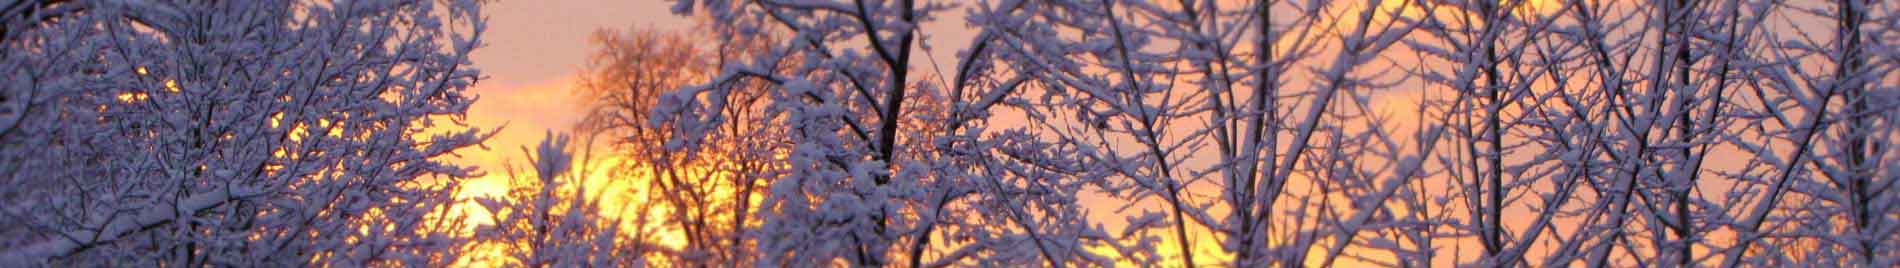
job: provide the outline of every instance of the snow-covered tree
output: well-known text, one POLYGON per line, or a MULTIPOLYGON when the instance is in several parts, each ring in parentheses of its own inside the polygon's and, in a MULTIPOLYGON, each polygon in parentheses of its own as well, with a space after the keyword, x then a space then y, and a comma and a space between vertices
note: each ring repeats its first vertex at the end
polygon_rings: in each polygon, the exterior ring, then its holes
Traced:
MULTIPOLYGON (((740 120, 719 115, 733 104, 726 98, 737 90, 731 83, 767 83, 760 112, 767 131, 782 133, 783 150, 767 153, 782 171, 766 180, 769 189, 757 210, 762 224, 752 234, 757 241, 757 265, 797 267, 844 263, 856 266, 1034 265, 1067 266, 1076 263, 1106 264, 1114 261, 1087 250, 1113 238, 1087 222, 1076 197, 1086 180, 1072 174, 1084 172, 1074 161, 1075 148, 1042 140, 1018 127, 989 129, 993 113, 1011 105, 1006 100, 1018 94, 1023 79, 997 78, 990 70, 1006 64, 997 61, 999 49, 1017 46, 997 33, 979 34, 954 64, 954 75, 937 71, 943 68, 923 68, 926 34, 917 26, 933 21, 949 4, 914 1, 678 1, 675 12, 701 11, 735 35, 782 34, 786 36, 755 55, 723 64, 707 83, 684 88, 659 100, 654 125, 673 125, 678 136, 668 141, 668 149, 696 148, 722 120, 740 120)), ((969 7, 1004 12, 1021 12, 1021 1, 969 7)))
POLYGON ((1893 113, 1895 3, 1869 1, 1796 2, 1768 1, 1095 1, 984 1, 965 4, 964 20, 978 32, 948 75, 922 76, 908 54, 941 5, 908 1, 680 1, 679 10, 703 9, 741 34, 788 33, 792 38, 747 62, 723 65, 708 85, 688 87, 658 105, 683 134, 672 142, 696 143, 726 93, 715 86, 745 80, 773 84, 766 123, 787 129, 793 149, 783 155, 787 168, 762 208, 761 252, 789 252, 761 259, 768 264, 891 264, 889 245, 911 246, 910 265, 957 264, 1067 265, 1112 260, 1147 265, 1260 267, 1352 263, 1391 266, 1649 266, 1836 264, 1846 266, 1891 266, 1897 209, 1891 193, 1893 113), (1009 196, 1038 190, 1102 193, 1127 220, 1090 217, 1071 195, 1009 196), (937 215, 965 212, 992 213, 1014 228, 968 222, 949 224, 937 215), (1117 221, 1128 227, 1115 237, 1093 226, 1117 221), (932 245, 933 231, 965 238, 932 245), (1020 233, 1031 240, 1000 239, 985 232, 1020 233), (1417 101, 1375 104, 1383 94, 1417 101), (1045 233, 1037 226, 1088 226, 1045 233), (1039 256, 1043 262, 1023 262, 1012 255, 1039 256), (891 194, 893 190, 921 190, 925 195, 891 194), (932 149, 914 156, 899 148, 932 149), (940 108, 914 109, 936 100, 940 108), (908 241, 889 232, 910 232, 908 241))
POLYGON ((1755 54, 1738 62, 1747 63, 1745 85, 1739 89, 1744 109, 1733 116, 1742 127, 1723 138, 1750 155, 1742 169, 1726 175, 1737 182, 1719 203, 1722 214, 1712 220, 1720 224, 1734 239, 1717 245, 1724 266, 1793 266, 1808 263, 1845 266, 1878 267, 1900 265, 1900 256, 1894 249, 1900 241, 1900 203, 1892 189, 1900 180, 1895 168, 1896 155, 1886 151, 1898 128, 1892 121, 1900 110, 1900 95, 1894 94, 1900 85, 1900 61, 1896 61, 1896 19, 1900 14, 1900 3, 1844 0, 1821 3, 1761 3, 1753 9, 1769 23, 1755 28, 1764 29, 1755 54))
POLYGON ((1346 1, 1088 0, 678 0, 673 11, 705 19, 697 34, 601 31, 578 90, 591 110, 577 130, 604 138, 618 161, 607 179, 576 169, 566 136, 552 136, 527 155, 534 172, 513 172, 515 186, 506 197, 453 197, 458 181, 476 171, 439 160, 490 135, 459 122, 473 98, 462 94, 480 75, 466 66, 484 25, 478 2, 457 0, 259 1, 0 0, 0 229, 0 266, 438 266, 462 259, 465 251, 502 247, 499 264, 519 266, 737 266, 804 267, 1090 266, 1279 267, 1291 266, 1490 267, 1752 266, 1892 267, 1900 264, 1900 154, 1889 152, 1900 131, 1900 5, 1892 0, 1741 1, 1355 0, 1346 1), (932 23, 961 23, 975 32, 951 58, 932 56, 932 23), (496 223, 468 230, 448 207, 464 200, 487 208, 496 223), (588 182, 620 179, 638 189, 621 193, 588 182), (608 211, 618 194, 636 197, 620 211, 608 211))
POLYGON ((990 28, 1023 45, 1008 47, 1009 61, 1038 84, 1030 120, 1062 143, 1078 147, 1085 169, 1112 173, 1103 188, 1131 215, 1124 232, 1140 235, 1121 240, 1120 256, 1146 265, 1263 267, 1332 264, 1338 260, 1422 255, 1431 249, 1421 234, 1430 223, 1419 215, 1399 212, 1421 210, 1423 197, 1409 188, 1423 175, 1419 163, 1443 129, 1428 122, 1413 135, 1390 128, 1368 99, 1408 77, 1384 63, 1389 51, 1419 25, 1381 1, 1250 2, 1192 1, 1056 1, 1027 8, 1038 12, 1018 17, 984 14, 990 28), (1144 241, 1166 241, 1158 246, 1144 241))
POLYGON ((526 176, 513 167, 507 167, 510 188, 505 196, 475 197, 474 201, 489 212, 492 223, 476 227, 477 246, 498 248, 499 256, 480 256, 472 261, 488 265, 515 267, 631 267, 648 265, 647 253, 665 250, 655 243, 640 238, 655 234, 659 229, 646 217, 651 206, 624 204, 619 211, 608 211, 603 204, 612 192, 589 181, 611 179, 591 176, 589 170, 598 163, 591 161, 591 154, 575 159, 569 136, 550 133, 531 153, 525 146, 522 153, 532 165, 531 176, 526 176))
POLYGON ((0 258, 11 264, 69 266, 438 266, 456 260, 466 242, 458 219, 447 213, 459 179, 473 175, 474 169, 445 163, 441 157, 480 142, 487 135, 458 122, 474 98, 463 93, 480 75, 469 66, 469 53, 479 45, 484 20, 476 1, 29 1, 0 2, 7 12, 0 70, 5 70, 7 101, 18 119, 0 137, 0 188, 5 188, 0 258))
POLYGON ((1886 128, 1876 122, 1892 110, 1881 97, 1862 97, 1863 107, 1846 97, 1864 86, 1843 77, 1870 76, 1874 80, 1893 80, 1891 65, 1866 63, 1890 61, 1858 47, 1873 42, 1853 36, 1887 29, 1858 19, 1892 15, 1894 6, 1860 2, 1792 3, 1765 1, 1706 2, 1702 1, 1569 2, 1526 9, 1537 2, 1426 4, 1442 16, 1427 18, 1429 36, 1409 38, 1412 48, 1452 67, 1425 69, 1422 78, 1463 98, 1436 106, 1468 119, 1452 143, 1470 148, 1437 153, 1452 186, 1443 196, 1463 200, 1468 214, 1442 216, 1460 243, 1474 238, 1483 251, 1450 250, 1484 257, 1456 261, 1484 265, 1693 266, 1724 265, 1779 266, 1799 263, 1850 266, 1882 266, 1886 257, 1868 250, 1893 233, 1864 228, 1884 223, 1858 215, 1893 214, 1891 207, 1868 195, 1882 190, 1854 186, 1879 184, 1879 173, 1834 172, 1884 156, 1863 150, 1886 128), (1864 122, 1844 128, 1842 120, 1864 122), (1833 138, 1814 135, 1835 130, 1833 138))
POLYGON ((1438 243, 1452 245, 1452 250, 1438 250, 1456 256, 1479 256, 1475 258, 1458 258, 1455 263, 1500 266, 1521 265, 1527 252, 1549 246, 1535 242, 1563 234, 1550 234, 1563 222, 1577 222, 1563 213, 1585 202, 1577 189, 1598 185, 1579 183, 1608 173, 1599 156, 1607 120, 1596 116, 1601 89, 1619 86, 1588 84, 1576 71, 1590 51, 1561 37, 1562 18, 1577 6, 1530 1, 1424 2, 1409 8, 1430 11, 1416 17, 1423 23, 1421 34, 1406 39, 1408 47, 1419 54, 1417 71, 1428 92, 1447 97, 1425 103, 1425 108, 1445 112, 1451 131, 1431 160, 1445 173, 1429 180, 1443 212, 1433 212, 1430 217, 1446 224, 1429 230, 1457 235, 1442 237, 1438 243))

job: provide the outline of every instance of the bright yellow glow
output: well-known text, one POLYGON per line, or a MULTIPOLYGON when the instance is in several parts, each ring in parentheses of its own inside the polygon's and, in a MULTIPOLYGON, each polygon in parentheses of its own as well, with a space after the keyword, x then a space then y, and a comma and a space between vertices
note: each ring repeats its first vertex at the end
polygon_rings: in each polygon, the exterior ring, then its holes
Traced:
POLYGON ((273 112, 269 117, 269 126, 274 129, 281 127, 284 116, 284 112, 273 112))
POLYGON ((142 92, 124 92, 120 93, 116 96, 119 101, 126 103, 141 101, 145 100, 149 98, 149 94, 142 92))
MULTIPOLYGON (((565 96, 570 79, 549 83, 516 87, 504 85, 499 92, 493 87, 474 91, 486 95, 469 114, 470 125, 485 127, 504 125, 509 126, 501 135, 487 143, 488 150, 472 149, 463 151, 464 164, 481 165, 489 174, 464 182, 459 196, 504 196, 508 191, 511 179, 499 168, 504 159, 522 159, 520 147, 534 145, 544 129, 566 129, 564 123, 581 116, 575 101, 565 96)), ((634 217, 631 206, 652 201, 649 191, 652 178, 648 176, 615 176, 602 167, 588 170, 586 185, 590 192, 623 193, 604 196, 603 210, 622 218, 634 217)), ((1333 32, 1350 32, 1358 25, 1360 11, 1369 3, 1376 3, 1376 9, 1371 19, 1375 26, 1390 23, 1395 17, 1418 18, 1427 15, 1419 0, 1380 0, 1376 2, 1358 1, 1332 4, 1327 10, 1327 17, 1313 22, 1314 27, 1334 27, 1333 32)), ((1190 228, 1193 254, 1201 266, 1226 266, 1231 259, 1213 232, 1203 227, 1190 228)), ((1379 95, 1381 103, 1402 103, 1393 105, 1371 105, 1380 113, 1395 117, 1390 122, 1396 124, 1414 124, 1422 122, 1418 112, 1411 109, 1421 105, 1414 94, 1379 95)), ((1153 235, 1162 239, 1155 247, 1163 265, 1179 265, 1178 242, 1169 229, 1156 229, 1153 235)), ((1547 15, 1561 9, 1563 2, 1556 0, 1525 0, 1512 12, 1518 16, 1547 15)), ((465 213, 467 226, 492 224, 490 213, 471 202, 456 205, 455 212, 465 213)), ((662 230, 649 238, 672 250, 685 246, 684 236, 679 230, 662 230)), ((1101 245, 1090 245, 1088 251, 1118 259, 1123 266, 1133 266, 1129 258, 1101 245)), ((1307 252, 1309 265, 1316 265, 1327 253, 1323 247, 1333 241, 1320 241, 1321 246, 1307 252)), ((1341 267, 1365 266, 1363 260, 1341 256, 1333 265, 1341 267)), ((1121 203, 1085 203, 1093 211, 1112 211, 1121 203)), ((655 219, 665 218, 669 212, 663 206, 647 211, 645 215, 655 219)), ((499 254, 500 248, 485 247, 470 255, 499 254)), ((1451 22, 1456 14, 1447 8, 1435 14, 1451 22)), ((1392 256, 1358 256, 1372 260, 1392 259, 1392 256)), ((610 157, 602 162, 620 163, 628 159, 610 157)), ((1350 245, 1342 255, 1352 255, 1355 250, 1350 245)), ((627 226, 626 228, 652 228, 652 226, 627 226)), ((1363 239, 1373 232, 1363 232, 1359 238, 1363 239)), ((1100 221, 1113 221, 1104 217, 1093 217, 1100 221)), ((1119 231, 1118 227, 1111 225, 1109 231, 1119 231)), ((1392 207, 1396 211, 1404 211, 1408 208, 1392 207)), ((479 266, 483 263, 465 263, 479 266)))

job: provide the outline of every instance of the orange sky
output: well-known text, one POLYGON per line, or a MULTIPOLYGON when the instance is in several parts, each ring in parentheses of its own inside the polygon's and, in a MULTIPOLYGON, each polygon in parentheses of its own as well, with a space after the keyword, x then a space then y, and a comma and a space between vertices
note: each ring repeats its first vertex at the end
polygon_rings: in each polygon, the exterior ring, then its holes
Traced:
MULTIPOLYGON (((482 98, 471 107, 468 117, 472 125, 486 129, 505 124, 508 128, 487 143, 489 150, 471 150, 463 153, 468 159, 465 163, 486 167, 497 166, 505 158, 519 158, 519 147, 537 142, 546 129, 565 130, 581 117, 581 107, 570 92, 575 78, 593 47, 588 42, 588 35, 596 29, 607 28, 624 30, 633 27, 650 27, 663 30, 689 31, 693 24, 690 19, 673 15, 668 11, 673 1, 657 0, 550 0, 546 1, 500 1, 490 4, 485 11, 490 18, 488 31, 484 35, 486 45, 473 54, 474 64, 488 76, 471 90, 482 98)), ((953 11, 923 28, 931 35, 931 52, 944 69, 953 68, 956 60, 950 57, 975 33, 963 25, 960 11, 953 11)), ((919 58, 914 64, 930 64, 928 59, 919 58)))
MULTIPOLYGON (((486 143, 487 150, 476 148, 463 151, 460 163, 478 166, 491 174, 467 183, 467 194, 497 194, 506 190, 505 173, 500 167, 510 159, 522 159, 521 147, 536 144, 548 130, 565 131, 578 121, 584 108, 571 92, 576 77, 593 48, 588 39, 590 32, 604 28, 623 30, 633 26, 675 31, 689 31, 693 24, 690 19, 673 15, 668 10, 673 2, 661 0, 550 0, 546 1, 499 1, 487 7, 490 29, 485 35, 487 46, 474 52, 474 64, 488 76, 471 90, 481 98, 468 113, 469 123, 485 130, 506 124, 505 130, 486 143)), ((963 24, 961 8, 941 13, 938 20, 923 25, 931 58, 913 59, 912 66, 928 72, 938 69, 953 69, 958 60, 954 56, 976 33, 963 24)), ((1375 93, 1369 105, 1380 113, 1401 118, 1391 121, 1399 128, 1414 128, 1419 95, 1415 89, 1375 93)), ((1196 255, 1216 255, 1219 248, 1204 230, 1195 230, 1196 255)), ((1099 218, 1112 230, 1120 229, 1117 215, 1099 218)), ((1094 209, 1095 213, 1113 213, 1115 205, 1094 209)), ((1126 211, 1130 216, 1140 211, 1126 211)))
POLYGON ((530 146, 539 141, 548 130, 565 131, 579 120, 583 111, 570 90, 591 49, 587 39, 592 31, 602 28, 624 29, 633 26, 649 26, 665 29, 684 29, 691 26, 687 19, 671 15, 665 7, 670 3, 658 0, 627 1, 623 0, 562 0, 558 1, 496 1, 485 8, 490 27, 484 34, 486 46, 474 51, 473 62, 487 76, 470 91, 481 98, 471 108, 467 118, 472 126, 487 129, 505 125, 503 131, 486 143, 487 149, 476 148, 463 151, 460 163, 478 166, 492 174, 484 179, 471 182, 471 191, 498 192, 502 181, 491 179, 503 176, 501 166, 507 159, 521 159, 521 146, 530 146))
MULTIPOLYGON (((469 191, 480 193, 500 193, 504 184, 502 165, 510 159, 521 159, 521 147, 536 144, 548 130, 565 131, 582 117, 583 108, 571 92, 578 74, 593 48, 588 39, 590 32, 604 28, 623 30, 633 27, 649 27, 662 30, 685 31, 694 27, 691 19, 670 14, 671 0, 549 0, 545 1, 496 1, 485 8, 490 27, 484 34, 486 46, 474 51, 473 62, 487 76, 470 91, 480 97, 468 113, 468 121, 472 126, 487 129, 505 125, 503 131, 485 143, 488 149, 474 148, 460 152, 463 157, 457 162, 480 167, 491 175, 468 183, 469 191)), ((964 26, 959 11, 952 11, 933 23, 924 25, 925 31, 930 33, 931 54, 944 69, 954 68, 956 50, 964 47, 975 32, 964 26)), ((913 63, 926 67, 930 59, 919 58, 913 63)))
MULTIPOLYGON (((491 129, 505 125, 501 132, 484 144, 487 148, 472 148, 461 151, 457 163, 477 166, 488 175, 464 182, 463 196, 503 194, 507 187, 505 164, 524 162, 521 148, 537 144, 549 130, 560 132, 569 130, 582 116, 584 107, 572 92, 578 75, 594 48, 588 36, 597 29, 623 30, 635 27, 646 27, 667 31, 687 31, 693 27, 692 19, 674 15, 668 10, 674 2, 662 0, 569 0, 523 1, 493 1, 484 10, 489 19, 483 47, 474 52, 472 61, 487 76, 470 90, 481 98, 470 109, 466 121, 473 127, 491 129)), ((976 33, 963 26, 960 12, 924 26, 932 35, 930 52, 945 69, 954 68, 955 60, 950 58, 976 33)), ((459 209, 469 213, 470 223, 487 223, 487 213, 468 205, 459 209)), ((639 192, 622 183, 612 188, 619 192, 639 192)), ((924 67, 931 62, 920 57, 914 63, 924 67)), ((605 203, 610 211, 618 205, 605 203)))
MULTIPOLYGON (((674 2, 662 0, 551 0, 547 1, 499 1, 488 6, 489 28, 484 37, 487 45, 474 53, 473 62, 488 76, 471 90, 482 98, 472 106, 467 118, 472 126, 487 129, 507 125, 500 134, 485 143, 487 149, 475 148, 463 151, 459 163, 479 166, 489 175, 465 183, 464 194, 499 194, 506 191, 504 164, 522 159, 521 147, 535 145, 548 130, 565 131, 580 119, 584 108, 571 92, 577 76, 593 47, 588 41, 589 34, 597 29, 608 28, 622 30, 632 27, 649 27, 662 30, 685 31, 694 26, 691 19, 672 15, 668 9, 674 2)), ((940 13, 937 20, 923 25, 931 58, 913 59, 913 67, 928 71, 953 69, 958 60, 955 55, 977 33, 963 24, 961 8, 940 13)), ((1116 213, 1114 204, 1093 210, 1110 229, 1121 229, 1123 216, 1140 214, 1140 209, 1116 213)), ((1218 255, 1218 246, 1205 230, 1195 230, 1196 255, 1218 255)), ((1376 103, 1411 102, 1406 94, 1381 94, 1376 103)), ((487 223, 485 212, 471 211, 472 223, 487 223)), ((1162 244, 1170 249, 1175 242, 1170 240, 1162 244)), ((1412 107, 1408 106, 1374 105, 1384 107, 1412 107)), ((1401 111, 1387 111, 1396 114, 1409 114, 1401 111)), ((1162 255, 1174 255, 1171 250, 1162 255)))

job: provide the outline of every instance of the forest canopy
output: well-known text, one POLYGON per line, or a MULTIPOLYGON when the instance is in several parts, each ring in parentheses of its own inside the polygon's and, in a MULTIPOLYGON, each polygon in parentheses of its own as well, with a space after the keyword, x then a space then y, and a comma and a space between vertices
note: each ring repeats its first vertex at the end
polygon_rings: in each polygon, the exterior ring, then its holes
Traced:
POLYGON ((641 2, 695 22, 692 26, 592 29, 583 66, 561 93, 574 95, 579 120, 570 128, 547 130, 540 143, 500 149, 519 161, 483 167, 453 161, 459 154, 488 149, 501 126, 469 123, 477 84, 488 77, 469 56, 484 47, 490 0, 284 0, 244 1, 0 0, 0 220, 0 266, 1013 267, 1566 267, 1571 266, 1900 267, 1900 153, 1890 152, 1900 128, 1900 2, 1871 0, 1767 1, 1363 0, 1359 1, 1089 0, 686 0, 641 2), (465 184, 490 173, 507 181, 497 195, 469 195, 465 184))

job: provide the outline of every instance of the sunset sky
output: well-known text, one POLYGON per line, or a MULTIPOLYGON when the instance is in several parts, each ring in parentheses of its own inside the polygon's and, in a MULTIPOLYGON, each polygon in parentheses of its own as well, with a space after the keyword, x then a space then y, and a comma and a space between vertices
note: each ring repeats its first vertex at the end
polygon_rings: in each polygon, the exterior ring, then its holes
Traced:
MULTIPOLYGON (((487 77, 471 90, 482 98, 472 108, 468 116, 474 126, 486 129, 505 124, 507 128, 486 144, 490 149, 463 153, 472 160, 466 163, 488 167, 497 166, 504 158, 519 158, 519 146, 531 145, 540 139, 547 129, 565 130, 579 120, 584 109, 571 94, 575 78, 594 48, 588 41, 590 33, 599 29, 625 30, 640 27, 671 31, 687 31, 693 28, 693 19, 672 14, 668 9, 674 1, 656 0, 551 0, 547 1, 496 1, 484 10, 489 17, 488 31, 483 34, 487 45, 474 53, 473 62, 487 77)), ((967 40, 975 33, 964 25, 959 12, 943 12, 944 17, 923 26, 926 32, 933 34, 930 39, 931 53, 945 69, 953 68, 955 51, 968 45, 957 44, 955 40, 967 40)), ((930 64, 927 58, 917 57, 912 64, 930 64)))
POLYGON ((0 205, 0 267, 1569 267, 1900 267, 1900 127, 1900 1, 1234 0, 254 0, 242 1, 0 0, 0 205))
POLYGON ((485 34, 486 46, 475 51, 473 60, 486 76, 472 91, 481 97, 468 116, 473 125, 486 128, 507 124, 503 132, 488 142, 489 150, 467 154, 476 160, 471 163, 487 167, 497 165, 502 157, 519 157, 519 147, 537 142, 547 129, 565 130, 580 118, 582 108, 574 102, 571 92, 575 76, 582 67, 591 48, 587 40, 589 33, 602 28, 623 29, 634 26, 648 26, 664 29, 685 29, 691 26, 688 19, 672 15, 656 1, 569 0, 565 1, 499 1, 486 8, 490 27, 485 34))
MULTIPOLYGON (((484 144, 488 149, 474 148, 460 152, 460 163, 478 166, 488 175, 467 183, 466 193, 491 194, 504 192, 505 186, 503 166, 510 161, 521 164, 523 146, 533 146, 550 130, 557 132, 568 131, 583 115, 585 109, 573 93, 576 77, 595 48, 589 41, 589 35, 596 30, 605 29, 620 31, 636 28, 647 28, 665 31, 690 31, 695 26, 692 18, 672 14, 668 9, 675 2, 663 0, 551 0, 547 1, 496 1, 483 9, 489 17, 488 28, 484 35, 486 46, 475 51, 472 61, 487 76, 470 91, 480 97, 467 116, 471 126, 487 129, 506 125, 502 131, 484 144)), ((943 17, 923 26, 929 37, 930 53, 944 69, 954 68, 954 55, 975 32, 966 27, 959 12, 943 12, 943 17)), ((924 67, 931 63, 929 58, 917 57, 912 62, 924 67)))
MULTIPOLYGON (((590 33, 602 29, 623 31, 634 28, 647 28, 665 31, 691 31, 695 24, 692 18, 672 14, 668 9, 674 2, 663 0, 551 0, 547 1, 499 1, 487 7, 489 28, 485 35, 487 46, 476 51, 473 61, 488 76, 471 91, 481 97, 468 114, 471 125, 485 129, 506 125, 500 134, 486 142, 487 149, 475 148, 462 152, 464 164, 476 165, 489 174, 465 184, 464 194, 493 195, 504 193, 507 188, 505 165, 521 165, 523 157, 521 147, 532 147, 549 131, 566 132, 583 117, 585 107, 573 93, 577 76, 596 47, 589 40, 590 33)), ((937 69, 950 70, 955 68, 957 51, 966 47, 976 32, 964 24, 962 9, 937 13, 940 17, 923 25, 929 57, 915 57, 910 64, 927 72, 937 69)), ((1164 205, 1153 203, 1122 211, 1119 200, 1098 194, 1085 194, 1084 199, 1095 199, 1091 214, 1113 231, 1126 225, 1124 217, 1135 216, 1145 209, 1162 210, 1164 205)), ((1416 91, 1374 93, 1373 103, 1399 105, 1373 105, 1376 109, 1390 116, 1402 116, 1393 122, 1410 128, 1415 120, 1416 91)), ((1218 245, 1208 233, 1195 230, 1197 254, 1217 254, 1218 245)), ((471 223, 487 223, 485 211, 470 209, 471 223)), ((1209 184, 1197 184, 1194 191, 1216 192, 1209 184)), ((622 184, 609 192, 639 192, 622 184)), ((1162 241, 1164 247, 1172 248, 1174 240, 1162 241)), ((609 210, 620 206, 609 200, 609 210)), ((1398 1, 1386 1, 1396 9, 1398 1)), ((1208 157, 1192 161, 1214 161, 1208 157)))
MULTIPOLYGON (((481 195, 502 194, 506 188, 504 166, 511 161, 519 165, 523 158, 521 147, 535 145, 547 131, 566 132, 581 119, 585 106, 573 93, 577 76, 596 47, 589 42, 590 33, 604 29, 618 31, 641 28, 690 33, 696 23, 691 18, 674 15, 668 9, 674 2, 661 0, 616 1, 612 0, 553 0, 549 1, 500 1, 487 7, 489 28, 485 36, 487 46, 476 51, 473 61, 488 76, 471 91, 481 97, 468 114, 471 125, 485 129, 506 125, 501 133, 486 142, 487 149, 474 149, 463 152, 463 163, 481 167, 488 175, 468 183, 463 193, 481 195)), ((925 72, 953 69, 957 61, 956 54, 975 33, 962 19, 963 10, 936 13, 942 17, 923 25, 928 57, 913 58, 911 65, 925 72)), ((1397 88, 1370 93, 1371 108, 1386 117, 1391 127, 1405 129, 1417 127, 1420 91, 1425 85, 1415 79, 1397 88)), ((1160 203, 1117 212, 1117 205, 1091 206, 1093 217, 1115 231, 1126 225, 1122 218, 1138 214, 1142 207, 1161 210, 1160 203)), ((1220 247, 1210 234, 1195 229, 1196 255, 1218 255, 1220 247)), ((1561 7, 1550 1, 1530 1, 1526 5, 1537 12, 1549 12, 1561 7)), ((1215 193, 1219 190, 1211 184, 1194 184, 1189 191, 1215 193)), ((1735 162, 1717 161, 1710 166, 1719 169, 1734 168, 1735 162)), ((1531 218, 1506 219, 1514 226, 1528 225, 1531 218)), ((608 191, 615 192, 641 192, 624 184, 608 191)), ((1335 20, 1335 27, 1350 28, 1352 22, 1335 20)), ((1404 11, 1405 16, 1419 16, 1421 11, 1413 9, 1404 11)), ((1120 204, 1115 200, 1104 200, 1084 204, 1120 204)), ((1088 193, 1084 199, 1114 198, 1088 193)), ((1401 57, 1388 59, 1397 63, 1414 61, 1401 57)), ((1215 161, 1203 156, 1189 161, 1215 161)), ((476 211, 470 214, 478 218, 487 213, 476 211)), ((1385 1, 1395 9, 1400 1, 1385 1)), ((1464 241, 1467 247, 1478 247, 1471 241, 1464 241)), ((1162 241, 1170 249, 1174 240, 1162 241)), ((476 223, 485 223, 486 219, 472 219, 476 223)), ((610 200, 608 208, 619 207, 610 200)), ((1439 260, 1450 265, 1449 258, 1439 260)), ((1309 82, 1291 81, 1296 85, 1309 82)))

